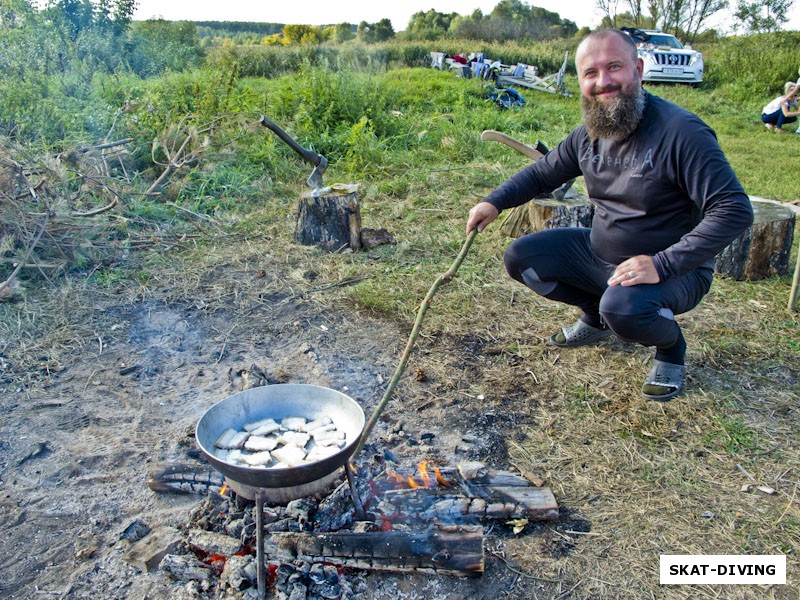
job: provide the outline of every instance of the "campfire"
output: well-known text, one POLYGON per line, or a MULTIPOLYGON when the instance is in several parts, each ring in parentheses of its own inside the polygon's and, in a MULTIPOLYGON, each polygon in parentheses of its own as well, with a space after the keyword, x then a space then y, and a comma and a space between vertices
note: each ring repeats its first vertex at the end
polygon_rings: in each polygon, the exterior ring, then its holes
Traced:
MULTIPOLYGON (((485 562, 484 528, 509 527, 521 532, 528 523, 558 521, 559 509, 549 488, 536 486, 521 475, 508 471, 491 469, 481 462, 469 461, 441 467, 428 461, 404 468, 385 461, 383 452, 371 445, 364 454, 373 458, 348 465, 352 477, 339 474, 331 489, 282 504, 265 503, 243 497, 227 486, 218 474, 209 473, 207 477, 193 476, 195 486, 204 481, 210 488, 204 501, 191 513, 186 534, 160 558, 158 567, 176 580, 189 582, 215 597, 232 591, 244 598, 291 597, 336 599, 351 597, 365 573, 376 571, 403 573, 423 573, 441 576, 478 577, 483 574, 485 562)), ((170 484, 186 484, 179 470, 154 477, 150 486, 165 492, 170 484)))
MULTIPOLYGON (((387 404, 405 368, 431 298, 442 284, 451 281, 476 235, 473 230, 449 270, 437 278, 421 305, 403 354, 382 398, 367 422, 359 404, 341 392, 312 385, 294 384, 266 385, 232 395, 212 407, 201 417, 194 434, 203 459, 224 477, 231 495, 211 494, 190 527, 208 532, 210 523, 232 538, 209 544, 170 542, 161 556, 151 556, 146 565, 155 564, 175 578, 198 579, 207 592, 214 585, 263 600, 270 588, 273 596, 291 598, 351 598, 346 573, 380 571, 474 577, 484 574, 484 525, 510 524, 519 534, 531 520, 558 520, 558 508, 550 489, 532 486, 525 477, 506 471, 492 470, 482 463, 466 462, 441 469, 424 461, 408 472, 388 468, 384 453, 372 451, 373 460, 361 461, 369 435, 387 404), (331 425, 342 444, 313 461, 308 458, 319 453, 323 440, 315 435, 317 423, 331 425), (325 492, 339 479, 342 470, 347 478, 326 496, 325 492), (248 442, 256 438, 258 443, 248 448, 248 442), (264 427, 263 436, 253 435, 264 427)), ((153 484, 166 485, 158 476, 153 484)))

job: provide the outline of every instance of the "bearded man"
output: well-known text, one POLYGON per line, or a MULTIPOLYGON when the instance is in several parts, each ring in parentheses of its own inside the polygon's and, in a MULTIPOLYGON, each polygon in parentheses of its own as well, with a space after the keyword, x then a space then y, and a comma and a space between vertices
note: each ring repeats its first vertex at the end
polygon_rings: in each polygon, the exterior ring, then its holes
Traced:
POLYGON ((583 312, 575 323, 550 336, 550 343, 567 349, 597 343, 613 334, 623 340, 655 348, 655 355, 641 390, 645 399, 667 401, 682 393, 685 383, 685 339, 675 317, 694 308, 711 287, 714 257, 752 224, 753 214, 749 199, 721 150, 713 131, 699 117, 642 89, 643 65, 632 38, 620 30, 604 29, 590 33, 577 48, 576 61, 584 120, 553 151, 506 181, 470 210, 466 228, 468 233, 476 227, 480 233, 502 210, 518 206, 574 177, 583 176, 594 211, 592 227, 551 229, 521 237, 509 245, 504 258, 509 275, 545 298, 578 307, 583 312))

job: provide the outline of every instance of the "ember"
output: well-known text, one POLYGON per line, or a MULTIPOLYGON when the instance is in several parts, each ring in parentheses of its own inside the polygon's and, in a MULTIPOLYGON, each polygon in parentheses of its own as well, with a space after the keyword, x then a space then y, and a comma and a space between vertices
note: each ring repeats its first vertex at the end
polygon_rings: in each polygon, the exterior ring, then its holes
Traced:
POLYGON ((251 599, 264 597, 326 599, 352 598, 364 587, 363 578, 370 571, 437 574, 465 577, 482 575, 484 568, 484 543, 483 522, 500 528, 513 524, 556 520, 559 512, 555 500, 547 488, 531 487, 525 478, 512 472, 491 470, 481 463, 462 463, 453 468, 439 468, 424 460, 412 471, 386 472, 384 464, 359 467, 351 482, 341 480, 331 494, 310 496, 277 506, 266 505, 259 515, 253 502, 229 491, 227 496, 211 492, 191 516, 189 541, 183 547, 193 561, 175 555, 164 563, 172 577, 198 582, 223 596, 230 589, 251 599), (258 572, 257 522, 264 528, 262 576, 258 572), (201 580, 197 566, 208 569, 214 577, 201 580), (366 514, 359 517, 353 494, 357 497, 366 514), (259 576, 265 589, 258 593, 259 576))

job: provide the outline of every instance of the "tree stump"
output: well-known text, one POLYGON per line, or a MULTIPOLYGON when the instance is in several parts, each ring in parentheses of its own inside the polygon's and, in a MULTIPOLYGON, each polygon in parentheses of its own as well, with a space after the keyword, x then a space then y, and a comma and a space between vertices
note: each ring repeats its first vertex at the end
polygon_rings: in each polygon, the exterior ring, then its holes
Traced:
POLYGON ((301 198, 298 210, 294 240, 301 244, 317 246, 328 251, 338 251, 348 248, 355 252, 361 248, 361 222, 359 201, 353 186, 335 186, 312 194, 306 194, 301 198))
POLYGON ((792 245, 796 218, 792 210, 778 202, 751 197, 754 214, 754 224, 737 238, 715 258, 715 272, 739 280, 758 280, 787 274, 789 270, 789 257, 792 245))
POLYGON ((591 227, 594 212, 594 208, 587 196, 581 194, 567 195, 563 200, 556 200, 552 198, 536 198, 524 205, 515 208, 504 221, 500 228, 502 232, 514 238, 545 229, 565 227, 591 227))

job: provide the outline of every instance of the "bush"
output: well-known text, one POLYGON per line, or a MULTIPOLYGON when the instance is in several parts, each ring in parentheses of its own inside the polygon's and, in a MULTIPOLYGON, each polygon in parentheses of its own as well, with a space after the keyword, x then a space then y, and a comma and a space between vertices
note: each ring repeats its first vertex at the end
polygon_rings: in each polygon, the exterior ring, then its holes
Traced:
POLYGON ((703 51, 706 69, 705 86, 710 87, 724 86, 740 100, 747 101, 755 96, 767 98, 782 94, 785 81, 797 81, 800 62, 796 50, 800 42, 800 32, 794 31, 781 32, 724 38, 698 48, 703 51))

